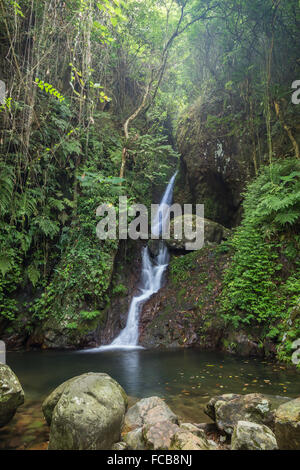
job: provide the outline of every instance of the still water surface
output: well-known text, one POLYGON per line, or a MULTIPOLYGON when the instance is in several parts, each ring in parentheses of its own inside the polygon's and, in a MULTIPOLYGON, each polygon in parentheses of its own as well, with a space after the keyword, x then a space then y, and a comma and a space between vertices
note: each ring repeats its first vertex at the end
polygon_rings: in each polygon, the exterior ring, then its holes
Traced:
POLYGON ((118 350, 79 352, 54 351, 20 352, 7 353, 7 362, 17 375, 25 391, 26 403, 19 410, 13 421, 0 431, 0 448, 39 448, 42 440, 47 440, 48 431, 42 421, 40 406, 44 398, 57 386, 68 379, 86 372, 106 372, 121 384, 132 400, 154 395, 164 398, 169 405, 180 417, 192 422, 203 422, 209 420, 203 412, 203 406, 212 396, 225 393, 251 393, 256 392, 294 397, 300 396, 300 373, 280 365, 257 359, 245 359, 218 353, 204 352, 194 349, 165 351, 159 350, 118 350))

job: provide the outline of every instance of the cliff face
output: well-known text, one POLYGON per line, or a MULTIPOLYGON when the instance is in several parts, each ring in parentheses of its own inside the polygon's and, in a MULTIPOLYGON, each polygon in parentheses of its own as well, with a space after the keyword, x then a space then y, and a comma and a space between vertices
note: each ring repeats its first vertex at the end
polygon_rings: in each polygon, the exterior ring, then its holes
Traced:
POLYGON ((246 182, 254 173, 254 166, 251 157, 251 150, 248 133, 244 133, 243 139, 235 132, 232 119, 232 106, 217 98, 204 102, 200 99, 192 106, 180 120, 177 133, 177 141, 179 150, 181 154, 180 170, 174 195, 174 202, 182 203, 205 204, 205 217, 209 218, 230 227, 237 225, 240 221, 242 194, 246 182))

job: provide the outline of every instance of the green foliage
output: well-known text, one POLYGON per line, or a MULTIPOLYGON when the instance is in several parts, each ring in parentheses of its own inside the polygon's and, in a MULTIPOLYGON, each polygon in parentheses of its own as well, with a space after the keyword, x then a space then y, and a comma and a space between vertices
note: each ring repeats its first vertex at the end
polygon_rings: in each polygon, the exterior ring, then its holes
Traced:
POLYGON ((95 310, 93 311, 82 311, 80 312, 80 316, 85 320, 93 320, 101 315, 101 312, 99 310, 95 310))
POLYGON ((235 252, 231 266, 224 279, 225 286, 224 297, 222 306, 225 320, 233 324, 237 328, 240 323, 247 325, 255 323, 262 323, 266 326, 273 321, 280 317, 282 308, 282 300, 278 293, 278 283, 280 279, 278 272, 282 267, 279 261, 278 244, 265 241, 258 227, 243 222, 242 226, 236 232, 233 238, 232 242, 235 252))
POLYGON ((198 255, 198 251, 194 251, 186 255, 175 257, 171 260, 170 265, 170 273, 172 282, 178 285, 183 281, 187 280, 190 276, 190 272, 195 268, 195 260, 198 255))
POLYGON ((170 163, 175 165, 179 155, 166 141, 166 136, 159 134, 151 133, 139 136, 138 131, 132 132, 128 151, 129 157, 127 175, 128 183, 126 187, 129 192, 133 190, 140 200, 148 204, 152 203, 151 196, 151 190, 154 184, 164 186, 170 177, 170 163), (128 182, 135 178, 135 184, 131 190, 132 184, 128 182))
POLYGON ((262 331, 262 338, 270 338, 283 342, 279 345, 280 357, 291 360, 289 355, 291 342, 300 335, 300 322, 291 320, 291 315, 299 301, 300 283, 300 264, 299 260, 300 238, 295 233, 299 224, 300 211, 299 200, 299 162, 294 160, 279 161, 271 167, 264 168, 259 176, 247 188, 244 205, 245 213, 241 226, 236 230, 230 244, 234 251, 232 262, 225 276, 221 303, 221 307, 225 321, 236 329, 241 325, 253 327, 259 325, 262 331))
POLYGON ((113 287, 112 292, 113 295, 125 295, 127 292, 127 288, 121 283, 119 283, 113 287))
POLYGON ((261 226, 266 235, 279 232, 293 226, 297 226, 300 221, 300 160, 288 159, 274 163, 271 167, 266 167, 262 170, 261 174, 251 185, 245 199, 244 207, 248 215, 248 219, 256 226, 261 226))
POLYGON ((36 77, 35 82, 40 89, 45 92, 50 94, 57 98, 60 102, 64 101, 65 99, 55 88, 50 84, 36 77))

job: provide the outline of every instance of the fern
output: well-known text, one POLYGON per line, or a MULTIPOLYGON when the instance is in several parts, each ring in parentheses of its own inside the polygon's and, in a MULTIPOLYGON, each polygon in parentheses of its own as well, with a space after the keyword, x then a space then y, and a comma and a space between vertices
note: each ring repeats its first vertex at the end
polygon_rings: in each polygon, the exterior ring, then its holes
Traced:
POLYGON ((244 206, 246 210, 248 220, 264 228, 265 233, 274 233, 278 230, 282 229, 286 225, 292 226, 300 222, 300 161, 292 159, 276 162, 271 168, 264 168, 260 176, 253 182, 249 186, 246 194, 244 206))
POLYGON ((31 216, 36 214, 37 212, 37 200, 34 193, 30 191, 26 191, 19 195, 17 199, 17 207, 18 213, 20 216, 24 216, 31 217, 31 216))
POLYGON ((12 267, 12 260, 10 256, 3 253, 1 253, 0 256, 0 271, 1 271, 3 278, 7 272, 9 272, 12 267))
POLYGON ((35 287, 40 277, 40 272, 37 268, 34 262, 27 267, 26 273, 29 279, 33 286, 34 287, 35 287))
POLYGON ((44 216, 38 216, 34 218, 33 223, 33 224, 37 225, 45 236, 49 236, 51 238, 58 234, 59 230, 59 225, 56 223, 50 220, 48 217, 44 216))
POLYGON ((56 199, 52 197, 49 197, 48 200, 48 204, 50 208, 54 208, 60 210, 58 211, 62 211, 63 210, 65 206, 64 207, 64 202, 62 200, 56 199))
POLYGON ((14 183, 13 171, 11 167, 6 166, 5 168, 3 164, 1 164, 0 169, 0 210, 2 214, 6 213, 10 206, 12 194, 13 193, 14 183))

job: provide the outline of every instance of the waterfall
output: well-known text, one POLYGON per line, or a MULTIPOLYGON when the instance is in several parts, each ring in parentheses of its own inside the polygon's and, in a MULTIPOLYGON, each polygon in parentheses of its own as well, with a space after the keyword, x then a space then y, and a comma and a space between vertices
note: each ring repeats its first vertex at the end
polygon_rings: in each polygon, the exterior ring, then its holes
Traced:
POLYGON ((162 233, 165 224, 168 219, 169 212, 169 208, 172 202, 173 196, 173 192, 174 184, 177 173, 177 170, 169 182, 159 205, 158 210, 151 227, 151 231, 153 235, 158 236, 162 233))
MULTIPOLYGON (((162 286, 163 279, 163 275, 169 263, 169 255, 168 250, 163 241, 159 241, 159 248, 158 253, 152 260, 148 247, 143 247, 142 252, 142 265, 140 285, 138 294, 132 298, 128 314, 126 326, 112 342, 110 345, 101 347, 98 349, 112 349, 125 348, 123 349, 137 348, 139 336, 139 317, 141 309, 144 304, 151 296, 159 291, 162 286)), ((172 202, 174 184, 177 173, 177 171, 172 177, 168 184, 160 203, 156 216, 152 224, 151 231, 154 235, 158 236, 161 234, 163 225, 168 215, 168 209, 172 202)))

